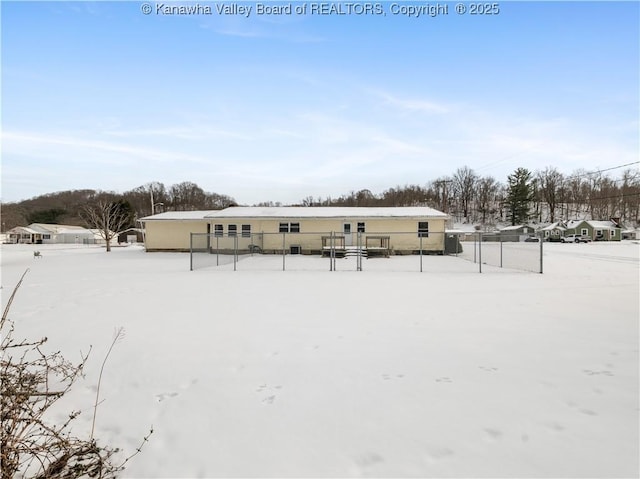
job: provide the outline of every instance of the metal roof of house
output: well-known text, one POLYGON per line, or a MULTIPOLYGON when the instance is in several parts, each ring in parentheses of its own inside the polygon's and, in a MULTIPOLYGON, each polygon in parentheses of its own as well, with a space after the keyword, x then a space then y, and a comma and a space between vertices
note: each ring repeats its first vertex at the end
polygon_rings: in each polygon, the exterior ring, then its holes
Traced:
POLYGON ((583 223, 586 223, 593 228, 604 229, 615 229, 616 225, 612 221, 608 220, 603 221, 593 220, 570 220, 567 224, 567 229, 573 229, 583 223))
POLYGON ((527 225, 516 225, 514 226, 508 226, 500 229, 499 231, 512 231, 517 230, 523 228, 528 228, 535 229, 531 226, 527 225))
POLYGON ((221 218, 346 218, 350 217, 363 218, 422 217, 447 219, 449 215, 428 207, 230 207, 223 210, 197 211, 174 211, 141 218, 142 221, 168 220, 197 220, 221 218))
POLYGON ((350 217, 361 218, 380 218, 413 217, 447 218, 449 216, 444 213, 428 207, 232 207, 211 213, 207 218, 235 218, 239 217, 248 218, 344 218, 350 217))
POLYGON ((22 226, 16 226, 8 231, 8 233, 11 233, 16 234, 18 231, 22 233, 35 234, 40 234, 43 232, 35 230, 31 228, 22 226))
POLYGON ((141 221, 170 220, 201 220, 206 219, 207 215, 215 213, 215 210, 201 210, 199 211, 170 211, 149 216, 140 218, 141 221))
POLYGON ((566 229, 566 228, 562 226, 559 222, 555 222, 539 229, 542 231, 550 231, 556 229, 563 231, 567 230, 566 229))
POLYGON ((57 230, 56 234, 61 234, 80 235, 84 235, 89 236, 93 234, 90 230, 83 228, 62 228, 58 230, 57 230))
POLYGON ((28 226, 40 233, 53 234, 57 234, 63 231, 75 230, 80 231, 85 230, 85 227, 71 225, 55 224, 32 223, 28 226))
POLYGON ((597 228, 612 229, 616 228, 616 226, 613 222, 609 221, 596 221, 590 220, 586 222, 592 226, 592 227, 597 228))

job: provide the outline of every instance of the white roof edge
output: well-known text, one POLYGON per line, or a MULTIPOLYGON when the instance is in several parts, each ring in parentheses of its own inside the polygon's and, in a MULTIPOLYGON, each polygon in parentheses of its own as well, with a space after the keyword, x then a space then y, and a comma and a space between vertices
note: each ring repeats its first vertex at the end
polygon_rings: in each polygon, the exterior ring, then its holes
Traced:
POLYGON ((360 218, 409 218, 414 217, 419 218, 428 217, 445 219, 450 217, 446 214, 428 207, 231 207, 226 209, 213 212, 205 218, 237 218, 241 217, 266 218, 339 218, 343 217, 360 218))
POLYGON ((339 218, 343 217, 358 218, 427 218, 448 219, 449 215, 428 207, 231 207, 221 210, 195 211, 173 211, 145 217, 138 219, 142 221, 192 221, 222 218, 303 218, 339 218))

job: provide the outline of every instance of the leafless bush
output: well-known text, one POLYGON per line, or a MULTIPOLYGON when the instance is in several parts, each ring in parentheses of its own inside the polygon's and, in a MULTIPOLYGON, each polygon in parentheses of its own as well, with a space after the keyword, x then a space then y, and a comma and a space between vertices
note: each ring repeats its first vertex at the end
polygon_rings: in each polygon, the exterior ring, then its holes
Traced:
MULTIPOLYGON (((1 393, 0 440, 0 477, 5 478, 19 477, 37 479, 66 479, 86 477, 97 478, 115 478, 129 460, 140 452, 153 430, 146 436, 133 454, 118 463, 113 460, 119 449, 101 445, 93 437, 93 427, 90 439, 84 439, 73 435, 70 427, 81 411, 71 411, 62 422, 55 423, 50 420, 50 408, 65 396, 82 374, 89 352, 81 355, 80 362, 75 364, 65 359, 59 351, 51 353, 45 352, 42 347, 47 341, 46 337, 33 341, 26 340, 16 341, 13 336, 15 324, 8 317, 12 302, 28 271, 27 269, 13 291, 0 321, 0 389, 1 393)), ((98 391, 94 408, 93 425, 98 404, 98 391)), ((119 329, 109 352, 122 333, 119 329)))

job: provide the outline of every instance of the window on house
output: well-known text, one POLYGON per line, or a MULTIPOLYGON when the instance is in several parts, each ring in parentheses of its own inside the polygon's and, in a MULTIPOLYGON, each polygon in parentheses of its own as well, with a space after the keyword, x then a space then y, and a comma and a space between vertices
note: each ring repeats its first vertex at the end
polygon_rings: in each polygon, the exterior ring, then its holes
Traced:
POLYGON ((289 231, 292 233, 299 233, 300 231, 300 223, 290 223, 289 227, 289 231))
POLYGON ((547 237, 549 236, 549 232, 548 230, 544 232, 544 236, 547 237))
POLYGON ((585 235, 585 237, 588 233, 588 229, 584 228, 582 228, 581 231, 581 235, 585 235))
POLYGON ((237 225, 233 224, 229 224, 231 225, 228 225, 228 236, 232 237, 237 236, 237 225))
POLYGON ((610 237, 613 238, 616 236, 616 230, 610 230, 610 237))
POLYGON ((247 224, 241 226, 242 230, 241 235, 243 238, 250 238, 251 236, 251 225, 245 225, 247 224))
POLYGON ((43 234, 43 239, 45 240, 49 240, 51 239, 51 235, 49 234, 43 234))
POLYGON ((603 235, 603 230, 596 230, 596 237, 602 237, 603 235))
POLYGON ((365 231, 365 223, 363 222, 358 222, 357 225, 357 232, 360 233, 364 233, 365 231))
POLYGON ((429 231, 428 222, 418 222, 418 237, 428 237, 429 235, 429 231))
POLYGON ((289 232, 289 224, 287 223, 280 223, 279 226, 279 232, 281 233, 285 233, 289 232))
POLYGON ((221 224, 215 224, 214 227, 214 233, 215 237, 222 237, 223 235, 223 225, 221 224))

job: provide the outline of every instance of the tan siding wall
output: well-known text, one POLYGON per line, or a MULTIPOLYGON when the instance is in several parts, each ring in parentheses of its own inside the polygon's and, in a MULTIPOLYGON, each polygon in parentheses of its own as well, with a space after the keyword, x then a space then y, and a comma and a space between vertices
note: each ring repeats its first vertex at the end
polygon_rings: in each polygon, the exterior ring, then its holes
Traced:
POLYGON ((162 221, 148 221, 145 225, 146 245, 147 251, 160 250, 181 250, 188 251, 190 247, 190 233, 207 233, 207 221, 203 220, 179 221, 164 220, 162 221))
POLYGON ((429 221, 429 237, 423 239, 423 250, 443 251, 445 219, 400 218, 360 219, 261 219, 225 219, 213 219, 211 229, 213 233, 215 224, 222 224, 225 237, 218 240, 218 247, 225 249, 233 248, 233 239, 227 237, 229 225, 237 225, 238 245, 240 249, 247 249, 250 244, 256 244, 266 251, 277 250, 283 250, 283 239, 281 234, 273 234, 279 232, 279 226, 280 222, 293 223, 300 223, 300 234, 286 234, 284 247, 288 250, 291 245, 299 246, 305 251, 319 251, 322 247, 321 235, 330 235, 331 231, 338 235, 343 233, 343 225, 346 221, 351 224, 351 244, 357 245, 357 222, 365 222, 365 235, 376 234, 385 234, 390 236, 391 251, 411 251, 418 250, 420 246, 420 239, 417 233, 419 221, 429 221), (242 237, 242 225, 251 225, 252 239, 242 237), (257 233, 268 233, 261 236, 257 233))

